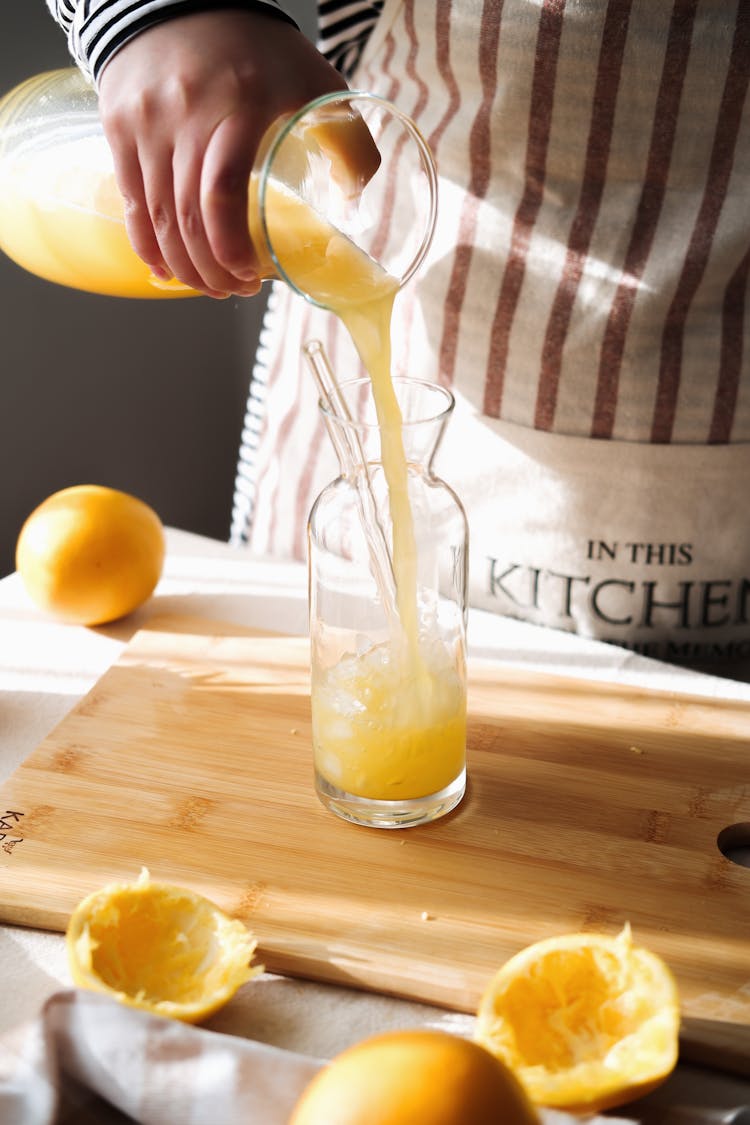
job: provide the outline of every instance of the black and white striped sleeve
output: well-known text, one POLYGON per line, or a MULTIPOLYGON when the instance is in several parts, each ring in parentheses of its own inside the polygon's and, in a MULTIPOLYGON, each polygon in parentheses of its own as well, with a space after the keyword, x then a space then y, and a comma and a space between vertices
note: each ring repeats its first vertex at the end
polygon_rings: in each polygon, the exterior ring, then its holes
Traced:
MULTIPOLYGON (((140 32, 151 26, 174 16, 211 9, 216 4, 210 0, 46 0, 52 15, 67 35, 69 50, 78 66, 96 84, 105 65, 118 49, 140 32)), ((222 0, 222 7, 256 9, 265 8, 295 23, 278 0, 222 0)))
POLYGON ((351 75, 358 62, 373 29, 382 11, 384 0, 318 0, 318 46, 321 52, 346 78, 351 75))

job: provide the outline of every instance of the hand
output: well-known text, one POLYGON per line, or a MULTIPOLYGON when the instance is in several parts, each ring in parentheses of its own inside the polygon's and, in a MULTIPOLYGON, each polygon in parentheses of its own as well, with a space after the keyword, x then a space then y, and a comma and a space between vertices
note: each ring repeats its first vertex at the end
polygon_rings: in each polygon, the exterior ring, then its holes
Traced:
POLYGON ((260 139, 273 121, 327 92, 347 88, 344 80, 300 31, 283 19, 258 11, 223 9, 174 18, 142 32, 123 47, 106 66, 99 82, 100 115, 113 156, 117 183, 125 201, 126 226, 133 248, 158 277, 172 277, 210 296, 253 295, 260 289, 257 258, 247 230, 247 185, 260 139))

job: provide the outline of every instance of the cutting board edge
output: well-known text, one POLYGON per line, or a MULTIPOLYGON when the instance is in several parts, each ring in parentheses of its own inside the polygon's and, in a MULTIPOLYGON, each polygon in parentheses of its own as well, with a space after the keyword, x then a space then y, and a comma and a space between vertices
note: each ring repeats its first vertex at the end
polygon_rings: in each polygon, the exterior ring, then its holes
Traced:
MULTIPOLYGON (((530 680, 542 683, 585 685, 589 690, 595 686, 605 689, 613 689, 632 698, 643 696, 656 699, 669 699, 672 703, 735 708, 750 714, 750 700, 722 700, 709 695, 700 695, 678 688, 653 687, 616 680, 598 680, 564 672, 533 669, 507 663, 497 657, 481 653, 474 655, 470 652, 467 659, 470 680, 472 669, 501 671, 512 681, 530 680)), ((161 633, 180 635, 209 636, 284 640, 309 645, 309 635, 305 633, 282 633, 267 629, 238 624, 227 620, 205 618, 201 616, 170 613, 160 613, 154 615, 133 631, 128 640, 123 654, 136 645, 142 634, 161 633)))

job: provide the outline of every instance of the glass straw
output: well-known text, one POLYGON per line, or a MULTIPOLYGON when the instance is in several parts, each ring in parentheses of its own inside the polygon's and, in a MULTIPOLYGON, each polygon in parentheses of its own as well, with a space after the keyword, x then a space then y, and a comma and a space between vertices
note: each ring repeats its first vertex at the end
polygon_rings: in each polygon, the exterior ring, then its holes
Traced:
POLYGON ((316 339, 305 344, 302 349, 314 376, 324 405, 333 417, 350 424, 340 426, 328 423, 326 427, 343 470, 353 479, 357 495, 357 503, 370 558, 371 569, 384 610, 394 634, 401 631, 397 606, 396 585, 391 554, 379 516, 364 451, 354 423, 333 371, 322 343, 316 339))

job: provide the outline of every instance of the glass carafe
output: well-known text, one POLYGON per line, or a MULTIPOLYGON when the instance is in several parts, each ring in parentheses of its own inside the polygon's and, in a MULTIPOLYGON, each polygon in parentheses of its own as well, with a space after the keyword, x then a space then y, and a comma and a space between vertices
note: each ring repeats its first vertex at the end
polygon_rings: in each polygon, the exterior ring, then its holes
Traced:
POLYGON ((395 434, 387 434, 390 420, 376 417, 371 384, 367 379, 340 384, 342 411, 321 400, 324 420, 341 461, 341 475, 324 489, 312 508, 308 523, 312 723, 316 792, 325 806, 345 819, 371 827, 398 828, 430 822, 452 810, 464 795, 466 770, 466 596, 468 556, 467 519, 457 495, 433 470, 433 459, 454 404, 450 391, 435 384, 395 377, 393 384, 401 416, 406 490, 396 495, 386 480, 382 451, 395 434))
MULTIPOLYGON (((273 124, 262 142, 248 190, 248 224, 264 278, 281 278, 312 302, 335 310, 343 300, 356 301, 386 275, 397 288, 414 274, 430 245, 436 216, 436 172, 430 150, 411 119, 386 100, 372 94, 346 91, 326 95, 273 124)), ((156 279, 131 248, 125 226, 123 201, 116 186, 112 156, 100 123, 97 94, 75 67, 35 75, 0 100, 0 249, 25 269, 55 283, 111 296, 148 298, 192 296, 194 291, 179 282, 156 279)))

